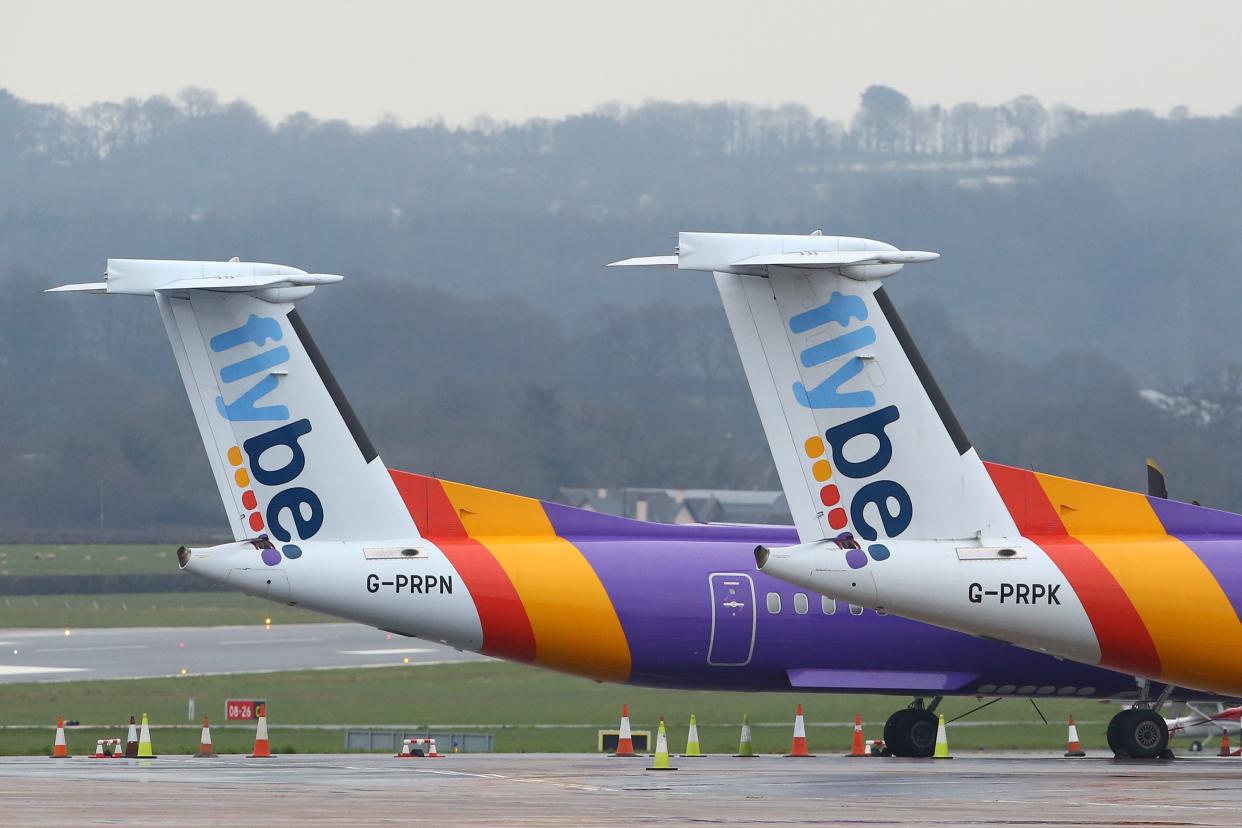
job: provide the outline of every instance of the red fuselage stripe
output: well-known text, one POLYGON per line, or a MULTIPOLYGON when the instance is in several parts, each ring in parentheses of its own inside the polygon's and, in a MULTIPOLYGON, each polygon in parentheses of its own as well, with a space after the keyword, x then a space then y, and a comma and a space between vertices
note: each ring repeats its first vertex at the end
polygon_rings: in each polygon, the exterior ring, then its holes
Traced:
POLYGON ((987 463, 986 467, 1022 535, 1030 538, 1044 550, 1069 581, 1081 601, 1096 634, 1101 650, 1101 662, 1103 666, 1149 676, 1160 674, 1160 659, 1153 641, 1137 610, 1116 579, 1089 547, 1067 534, 1064 524, 1032 471, 987 463))
POLYGON ((442 551, 459 574, 470 593, 479 616, 483 634, 482 652, 487 655, 532 663, 535 657, 535 639, 530 621, 515 587, 496 559, 484 545, 468 536, 456 511, 438 480, 420 475, 390 470, 391 475, 419 530, 442 551))

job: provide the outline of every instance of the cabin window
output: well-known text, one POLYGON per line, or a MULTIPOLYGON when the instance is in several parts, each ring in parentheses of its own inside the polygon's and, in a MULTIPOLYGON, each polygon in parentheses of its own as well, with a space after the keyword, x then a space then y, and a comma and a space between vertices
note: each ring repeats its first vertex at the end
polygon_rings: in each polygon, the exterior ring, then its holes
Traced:
POLYGON ((807 614, 809 610, 809 603, 808 596, 804 593, 799 593, 794 594, 794 610, 796 614, 803 615, 807 614))
POLYGON ((824 615, 834 615, 836 612, 837 604, 835 599, 825 596, 821 596, 821 609, 824 615))
POLYGON ((881 608, 876 608, 875 612, 877 616, 884 616, 889 615, 887 611, 881 608))
POLYGON ((781 610, 781 598, 779 594, 774 592, 768 592, 766 598, 766 603, 767 611, 771 614, 779 614, 781 610))
POLYGON ((849 606, 849 611, 851 615, 859 616, 863 614, 864 609, 860 606, 851 604, 849 606))

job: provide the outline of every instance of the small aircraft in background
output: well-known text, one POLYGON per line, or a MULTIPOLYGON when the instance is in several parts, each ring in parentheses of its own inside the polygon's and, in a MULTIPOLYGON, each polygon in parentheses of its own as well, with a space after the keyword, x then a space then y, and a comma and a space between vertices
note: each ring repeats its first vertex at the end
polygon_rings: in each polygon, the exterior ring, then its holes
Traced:
POLYGON ((1191 739, 1190 750, 1196 752, 1202 751, 1204 740, 1216 738, 1227 733, 1232 743, 1237 746, 1242 739, 1242 706, 1225 707, 1218 702, 1216 712, 1210 714, 1202 711, 1198 705, 1188 703, 1184 708, 1192 712, 1165 719, 1170 739, 1183 738, 1191 739))

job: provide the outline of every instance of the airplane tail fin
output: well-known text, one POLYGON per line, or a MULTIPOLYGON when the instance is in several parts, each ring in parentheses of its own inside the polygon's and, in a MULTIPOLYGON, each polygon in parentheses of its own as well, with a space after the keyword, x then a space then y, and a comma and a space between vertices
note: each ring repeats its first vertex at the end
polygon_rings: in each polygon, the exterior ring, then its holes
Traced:
POLYGON ((866 542, 888 538, 951 539, 995 537, 1017 534, 1009 512, 922 358, 880 281, 910 264, 934 260, 938 254, 900 250, 879 241, 845 237, 681 233, 676 256, 616 263, 639 265, 659 264, 713 272, 794 520, 803 543, 847 536, 866 542))
POLYGON ((155 296, 236 541, 268 534, 289 558, 301 555, 298 541, 368 538, 416 539, 419 533, 393 482, 293 305, 320 286, 340 281, 341 276, 308 273, 280 265, 248 263, 110 259, 104 281, 52 289, 56 291, 155 296))

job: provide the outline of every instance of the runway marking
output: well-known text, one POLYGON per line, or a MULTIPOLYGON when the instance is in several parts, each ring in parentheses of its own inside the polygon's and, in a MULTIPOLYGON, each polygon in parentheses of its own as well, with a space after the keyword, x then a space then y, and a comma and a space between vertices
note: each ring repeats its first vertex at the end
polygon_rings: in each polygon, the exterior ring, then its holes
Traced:
POLYGON ((374 655, 407 654, 435 652, 430 648, 386 648, 384 649, 350 650, 338 651, 339 654, 354 655, 364 655, 369 656, 374 655))
POLYGON ((89 668, 78 668, 25 666, 15 665, 0 665, 0 676, 11 676, 44 673, 53 673, 82 672, 89 671, 89 668))
POLYGON ((561 782, 555 780, 524 777, 515 777, 492 773, 476 773, 443 769, 418 768, 419 772, 439 775, 460 776, 474 778, 489 779, 519 783, 548 785, 572 790, 593 791, 610 791, 615 792, 619 789, 591 785, 583 783, 561 782))
MULTIPOLYGON (((298 643, 321 642, 325 640, 323 637, 299 638, 285 638, 277 636, 270 636, 272 643, 284 644, 289 643, 298 643)), ((252 639, 219 641, 215 643, 222 646, 253 645, 267 643, 264 639, 269 636, 263 636, 252 639)))
POLYGON ((53 653, 83 651, 124 650, 131 649, 144 649, 151 645, 143 644, 130 644, 128 645, 110 645, 83 647, 70 647, 42 648, 34 650, 36 652, 46 652, 53 653))

